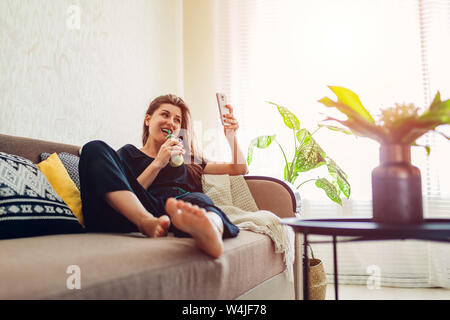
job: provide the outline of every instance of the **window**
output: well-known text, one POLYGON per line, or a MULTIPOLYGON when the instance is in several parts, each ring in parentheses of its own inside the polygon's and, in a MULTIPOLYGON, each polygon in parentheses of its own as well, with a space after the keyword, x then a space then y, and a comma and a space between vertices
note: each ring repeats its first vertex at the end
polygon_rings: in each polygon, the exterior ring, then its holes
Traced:
MULTIPOLYGON (((325 96, 334 97, 327 85, 343 86, 358 94, 363 104, 372 114, 377 115, 380 109, 392 106, 396 103, 412 103, 421 108, 427 107, 438 89, 443 100, 450 98, 450 83, 447 78, 450 73, 450 2, 443 0, 357 0, 325 0, 309 1, 287 0, 215 0, 214 5, 214 20, 216 83, 231 98, 240 127, 239 137, 244 150, 255 136, 266 134, 277 134, 277 139, 292 158, 292 133, 285 127, 277 110, 265 101, 273 101, 288 108, 298 116, 302 126, 312 132, 331 110, 316 101, 325 96)), ((328 200, 323 192, 312 183, 306 183, 300 190, 303 202, 303 214, 308 217, 339 216, 371 216, 371 170, 379 164, 379 145, 372 140, 348 136, 321 128, 314 137, 324 150, 348 175, 352 190, 351 196, 342 207, 328 200)), ((417 142, 431 145, 431 156, 427 157, 424 148, 412 148, 412 163, 421 169, 424 200, 424 217, 450 217, 450 148, 447 140, 439 134, 430 133, 417 142)), ((284 161, 280 150, 275 144, 264 150, 256 149, 250 169, 250 174, 272 176, 283 179, 284 161)), ((300 175, 295 184, 327 173, 324 167, 300 175)), ((431 259, 432 252, 426 250, 417 254, 416 259, 431 259)), ((402 243, 403 251, 414 250, 414 243, 402 243)), ((450 128, 440 126, 439 130, 450 137, 450 128)), ((450 286, 450 282, 445 275, 445 285, 450 286)), ((426 274, 426 279, 437 278, 426 274)), ((431 247, 424 243, 422 248, 431 247)), ((417 268, 422 274, 424 269, 417 268)))

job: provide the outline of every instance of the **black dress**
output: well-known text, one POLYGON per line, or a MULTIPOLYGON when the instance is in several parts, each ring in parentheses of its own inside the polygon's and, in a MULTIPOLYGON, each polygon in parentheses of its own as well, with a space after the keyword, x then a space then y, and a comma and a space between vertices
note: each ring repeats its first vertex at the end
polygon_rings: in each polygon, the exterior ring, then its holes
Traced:
MULTIPOLYGON (((157 217, 167 214, 165 207, 166 200, 170 197, 178 198, 215 213, 222 219, 224 227, 223 239, 238 236, 239 230, 228 218, 222 210, 214 205, 210 198, 196 189, 195 184, 190 177, 184 164, 178 167, 171 167, 169 164, 161 170, 147 190, 140 185, 137 178, 150 164, 154 159, 148 156, 131 144, 124 145, 117 152, 103 141, 96 140, 87 143, 83 146, 79 164, 81 195, 83 215, 87 232, 138 232, 138 228, 122 214, 116 211, 105 202, 104 195, 108 192, 123 190, 134 192, 142 204, 153 216, 157 217)), ((175 236, 182 237, 191 236, 178 229, 171 224, 168 232, 173 232, 175 236)), ((203 169, 207 164, 202 164, 203 169)))

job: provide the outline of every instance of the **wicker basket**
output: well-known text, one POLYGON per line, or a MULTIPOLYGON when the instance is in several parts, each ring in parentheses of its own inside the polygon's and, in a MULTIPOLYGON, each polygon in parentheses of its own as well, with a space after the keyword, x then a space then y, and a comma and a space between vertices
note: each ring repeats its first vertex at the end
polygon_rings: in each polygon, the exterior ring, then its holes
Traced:
POLYGON ((308 245, 309 249, 310 249, 312 258, 309 259, 309 300, 325 300, 327 282, 326 275, 323 264, 321 260, 314 257, 313 251, 310 245, 308 245))

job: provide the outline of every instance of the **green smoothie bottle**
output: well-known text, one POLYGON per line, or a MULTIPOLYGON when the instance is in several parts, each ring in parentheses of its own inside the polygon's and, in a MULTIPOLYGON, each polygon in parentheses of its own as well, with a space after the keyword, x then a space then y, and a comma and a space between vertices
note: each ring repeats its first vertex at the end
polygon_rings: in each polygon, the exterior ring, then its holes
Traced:
MULTIPOLYGON (((176 155, 172 155, 170 161, 169 159, 169 164, 173 167, 177 167, 181 166, 184 162, 182 155, 178 154, 176 155)), ((166 140, 172 138, 173 136, 170 130, 166 130, 166 132, 169 134, 166 136, 166 140)))

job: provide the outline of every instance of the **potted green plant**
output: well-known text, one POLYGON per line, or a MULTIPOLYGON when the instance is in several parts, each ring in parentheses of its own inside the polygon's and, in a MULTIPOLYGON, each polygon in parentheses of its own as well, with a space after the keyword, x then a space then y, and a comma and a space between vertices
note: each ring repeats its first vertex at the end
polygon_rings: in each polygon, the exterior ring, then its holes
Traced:
MULTIPOLYGON (((352 134, 373 139, 380 143, 380 165, 372 170, 372 194, 373 216, 374 221, 385 223, 420 223, 423 219, 421 178, 419 169, 411 164, 411 146, 417 146, 416 140, 427 132, 434 130, 441 125, 450 124, 450 100, 442 101, 438 91, 430 106, 420 115, 419 110, 412 104, 397 104, 393 107, 382 110, 379 120, 375 121, 371 114, 364 108, 358 96, 352 91, 342 87, 329 86, 337 97, 337 102, 325 97, 318 101, 328 107, 333 107, 347 116, 347 120, 340 120, 333 117, 326 117, 326 121, 332 120, 342 124, 345 128, 325 125, 334 130, 342 130, 349 129, 352 134)), ((425 146, 429 154, 429 147, 425 146)))
POLYGON ((301 128, 300 123, 296 115, 284 107, 272 102, 267 102, 276 107, 282 118, 286 127, 292 130, 294 151, 293 159, 289 161, 285 152, 275 135, 265 135, 254 138, 251 142, 248 148, 247 162, 249 166, 252 161, 255 147, 260 149, 264 149, 270 146, 274 142, 278 145, 281 150, 285 162, 283 178, 296 190, 307 182, 314 181, 317 187, 324 190, 326 195, 333 201, 342 206, 341 193, 349 198, 351 190, 349 182, 347 180, 347 175, 323 150, 312 136, 323 126, 319 126, 313 133, 304 128, 301 128), (309 171, 317 168, 325 164, 331 177, 331 182, 325 177, 320 177, 303 181, 296 187, 294 185, 300 173, 309 171))

